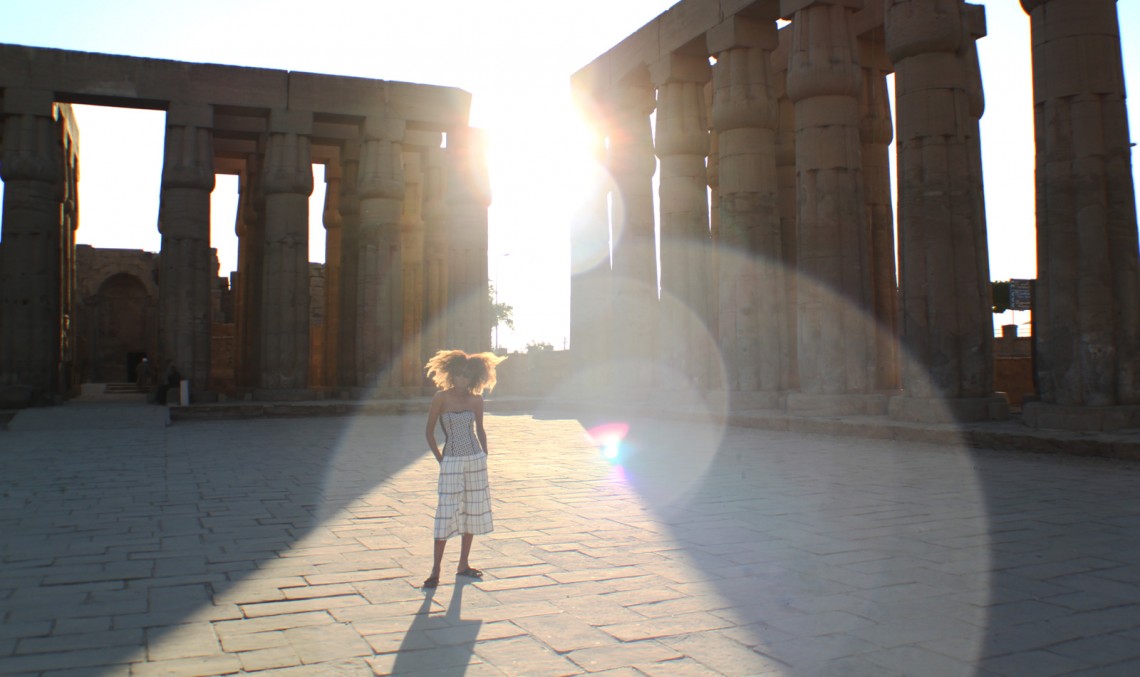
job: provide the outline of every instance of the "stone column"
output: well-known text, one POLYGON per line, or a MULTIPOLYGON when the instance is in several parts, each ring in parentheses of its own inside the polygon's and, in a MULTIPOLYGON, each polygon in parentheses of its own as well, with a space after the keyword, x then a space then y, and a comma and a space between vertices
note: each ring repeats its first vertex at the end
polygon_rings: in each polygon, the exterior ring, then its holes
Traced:
POLYGON ((417 150, 404 153, 405 195, 400 234, 400 250, 402 254, 401 285, 402 295, 402 331, 399 348, 400 370, 398 385, 404 389, 422 385, 422 345, 425 320, 425 228, 423 214, 425 173, 422 153, 417 150))
POLYGON ((3 154, 0 158, 0 176, 4 181, 0 285, 0 384, 27 388, 30 404, 58 403, 62 396, 58 389, 61 324, 59 258, 63 188, 63 170, 60 131, 54 116, 53 92, 18 89, 6 89, 3 100, 4 128, 3 154))
POLYGON ((341 221, 340 291, 338 302, 338 310, 340 330, 335 342, 337 349, 337 383, 341 388, 351 389, 365 385, 357 365, 356 348, 359 331, 359 310, 357 306, 357 297, 360 285, 359 274, 360 223, 359 216, 360 203, 357 187, 360 147, 358 141, 347 141, 340 151, 340 180, 339 210, 341 221))
POLYGON ((792 31, 785 30, 778 33, 779 44, 771 59, 773 72, 773 94, 776 99, 778 113, 775 133, 776 181, 781 240, 781 260, 785 273, 785 329, 787 360, 787 390, 795 390, 799 388, 798 365, 798 319, 797 312, 798 258, 796 167, 796 142, 795 105, 787 96, 787 75, 792 31))
POLYGON ((651 76, 658 90, 655 148, 661 167, 659 194, 660 203, 661 287, 659 350, 660 362, 689 382, 678 385, 689 388, 706 389, 709 378, 708 326, 709 322, 711 238, 710 234, 706 162, 709 146, 709 128, 705 106, 704 87, 710 76, 708 57, 670 54, 651 66, 651 76))
POLYGON ((261 153, 254 153, 247 156, 244 170, 239 181, 239 203, 235 229, 239 239, 236 311, 237 323, 237 383, 244 388, 257 387, 260 376, 260 339, 262 274, 264 245, 264 195, 261 184, 261 153))
POLYGON ((369 388, 389 389, 395 385, 393 377, 398 370, 397 360, 402 327, 401 259, 399 253, 400 222, 405 189, 401 145, 405 129, 403 120, 373 119, 366 121, 357 178, 357 188, 360 204, 356 310, 357 316, 356 363, 360 385, 369 388))
POLYGON ((782 0, 781 7, 794 10, 786 94, 795 104, 797 185, 798 263, 801 274, 797 285, 800 394, 788 395, 789 409, 830 414, 877 413, 885 412, 885 398, 870 396, 875 384, 874 313, 871 283, 871 244, 866 219, 861 157, 859 97, 862 91, 862 76, 850 20, 853 10, 846 0, 782 0))
POLYGON ((309 342, 308 203, 313 187, 311 152, 312 114, 307 112, 276 110, 271 112, 263 175, 265 198, 264 263, 262 277, 260 387, 265 391, 259 397, 289 399, 308 396, 309 342))
MULTIPOLYGON (((424 205, 423 212, 425 240, 424 272, 425 296, 425 332, 419 362, 419 368, 436 352, 447 348, 448 269, 447 262, 447 252, 448 248, 447 229, 446 175, 444 150, 437 145, 425 149, 424 205)), ((428 383, 420 370, 418 383, 427 388, 428 383)))
POLYGON ((1022 6, 1031 16, 1034 74, 1034 100, 1036 143, 1037 280, 1033 314, 1040 402, 1025 406, 1025 419, 1031 426, 1088 429, 1140 426, 1140 290, 1136 217, 1118 16, 1114 0, 1022 0, 1022 6))
POLYGON ((654 382, 653 358, 658 354, 656 336, 658 305, 654 206, 651 180, 656 168, 649 116, 655 106, 654 90, 647 83, 619 86, 611 93, 612 99, 607 102, 610 111, 609 166, 614 183, 612 229, 612 303, 613 321, 610 326, 614 368, 610 372, 611 390, 646 394, 654 382))
POLYGON ((889 147, 893 139, 893 119, 888 96, 886 75, 894 69, 886 56, 884 43, 880 36, 861 38, 859 45, 863 77, 863 88, 860 100, 861 114, 860 138, 867 217, 871 238, 872 284, 876 325, 876 389, 893 390, 900 387, 898 359, 898 292, 896 271, 893 202, 891 187, 889 147))
POLYGON ((338 337, 341 330, 340 315, 340 307, 342 268, 342 220, 340 211, 341 169, 339 161, 332 161, 325 164, 325 178, 326 184, 323 222, 326 232, 325 257, 325 314, 323 354, 325 382, 320 385, 331 387, 337 385, 339 372, 338 359, 338 337))
POLYGON ((172 362, 190 384, 192 401, 208 400, 210 368, 211 323, 210 302, 213 258, 210 248, 210 197, 215 184, 213 160, 213 106, 175 103, 167 111, 166 129, 159 223, 162 238, 159 262, 159 376, 164 379, 166 365, 172 362))
POLYGON ((777 406, 777 392, 787 387, 790 358, 786 328, 791 309, 786 305, 781 226, 778 212, 775 143, 778 107, 772 80, 771 54, 778 41, 775 22, 733 17, 706 34, 708 49, 718 58, 713 73, 713 125, 720 149, 719 182, 720 243, 723 249, 719 260, 719 337, 729 389, 737 406, 777 406))
POLYGON ((958 0, 890 0, 887 5, 886 37, 888 53, 895 65, 898 130, 900 278, 902 294, 903 396, 891 399, 892 418, 932 422, 1005 418, 1005 401, 993 396, 992 320, 984 207, 981 195, 980 163, 977 158, 981 101, 973 95, 965 56, 972 53, 973 38, 963 28, 962 3, 958 0))
MULTIPOLYGON (((605 366, 612 360, 611 321, 612 291, 611 287, 609 198, 611 183, 605 169, 606 157, 605 135, 601 129, 596 129, 591 144, 593 162, 585 193, 571 224, 571 295, 570 354, 577 385, 583 389, 584 396, 599 395, 598 390, 607 385, 609 371, 605 366)), ((594 105, 585 105, 583 109, 593 109, 594 105)), ((578 96, 588 96, 579 91, 578 96)))
POLYGON ((487 210, 491 200, 490 187, 484 157, 485 140, 480 130, 461 128, 449 133, 447 139, 448 170, 447 197, 449 218, 448 237, 448 346, 470 352, 491 350, 491 313, 488 283, 487 249, 488 245, 487 210))

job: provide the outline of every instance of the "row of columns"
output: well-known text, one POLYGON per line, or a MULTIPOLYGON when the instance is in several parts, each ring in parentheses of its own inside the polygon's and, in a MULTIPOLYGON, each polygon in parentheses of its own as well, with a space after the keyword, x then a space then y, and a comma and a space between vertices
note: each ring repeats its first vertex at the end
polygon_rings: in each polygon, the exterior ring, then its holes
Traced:
MULTIPOLYGON (((326 169, 325 227, 328 276, 324 383, 310 383, 310 302, 308 248, 308 202, 313 189, 313 113, 275 109, 242 170, 236 230, 240 242, 235 290, 237 301, 237 382, 266 398, 308 397, 313 387, 370 390, 423 386, 423 353, 449 347, 489 350, 491 321, 486 258, 489 193, 480 134, 464 127, 447 134, 417 131, 416 147, 404 149, 406 122, 389 118, 365 120, 359 139, 346 139, 326 169)), ((3 96, 4 134, 0 169, 5 191, 0 271, 0 384, 31 388, 45 403, 65 396, 61 371, 68 345, 76 207, 74 158, 52 92, 8 89, 3 96)), ((210 196, 215 184, 215 125, 213 105, 172 101, 167 112, 158 228, 161 233, 159 363, 173 363, 190 383, 194 398, 209 397, 211 320, 210 196)))
MULTIPOLYGON (((854 4, 837 0, 784 0, 781 10, 792 22, 780 35, 775 22, 734 15, 706 33, 706 50, 671 54, 601 95, 603 149, 612 184, 598 183, 594 209, 575 226, 574 259, 581 259, 609 235, 612 257, 574 279, 572 308, 579 365, 600 357, 616 365, 643 365, 627 374, 610 369, 608 385, 647 390, 667 386, 668 379, 645 368, 646 355, 685 375, 690 388, 724 387, 737 402, 829 413, 887 413, 899 420, 937 421, 1003 418, 1008 408, 993 392, 992 322, 979 122, 985 106, 975 40, 985 35, 984 9, 955 0, 886 0, 883 33, 858 39, 853 31, 854 4), (653 245, 652 153, 660 159, 660 301, 653 245), (893 139, 898 159, 898 280, 888 151, 893 139), (725 370, 719 379, 713 372, 696 330, 710 331, 725 370), (604 326, 608 304, 617 334, 610 355, 588 326, 604 326), (895 73, 897 115, 888 107, 886 76, 895 73), (649 114, 656 109, 656 136, 650 135, 649 114)), ((1039 295, 1036 322, 1042 399, 1049 404, 1139 405, 1137 240, 1115 8, 1113 0, 1024 0, 1033 18, 1038 149, 1039 295), (1092 79, 1080 67, 1083 50, 1116 65, 1092 79)))

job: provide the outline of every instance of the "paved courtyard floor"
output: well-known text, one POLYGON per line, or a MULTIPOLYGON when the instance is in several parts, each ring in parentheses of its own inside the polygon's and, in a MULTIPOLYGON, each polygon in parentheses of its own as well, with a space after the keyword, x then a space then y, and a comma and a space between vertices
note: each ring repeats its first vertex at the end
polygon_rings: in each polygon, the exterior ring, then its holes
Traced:
POLYGON ((213 675, 267 671, 287 675, 972 675, 1140 675, 1140 463, 969 449, 957 446, 842 438, 656 420, 603 420, 555 413, 487 415, 495 533, 476 539, 471 563, 487 571, 481 582, 454 578, 458 541, 450 543, 440 588, 420 590, 429 566, 437 464, 425 448, 422 414, 187 422, 166 426, 158 407, 127 403, 67 405, 45 420, 0 431, 0 675, 213 675), (585 431, 597 427, 623 439, 611 460, 585 431))

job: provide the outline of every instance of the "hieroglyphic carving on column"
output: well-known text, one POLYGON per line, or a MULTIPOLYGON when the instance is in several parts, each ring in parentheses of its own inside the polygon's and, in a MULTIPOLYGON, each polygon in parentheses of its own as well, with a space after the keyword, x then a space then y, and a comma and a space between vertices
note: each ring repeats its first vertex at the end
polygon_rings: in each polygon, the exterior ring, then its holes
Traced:
POLYGON ((323 354, 324 382, 320 385, 333 386, 337 384, 339 371, 338 360, 339 352, 337 342, 341 330, 340 313, 342 242, 342 219, 340 210, 341 178, 341 168, 338 159, 325 163, 325 200, 322 217, 326 233, 325 256, 325 318, 323 342, 323 354))
POLYGON ((719 266, 719 338, 729 390, 741 392, 775 392, 787 387, 790 358, 786 328, 791 309, 787 307, 781 231, 777 201, 775 138, 778 115, 770 56, 778 41, 775 23, 735 17, 711 30, 706 37, 709 50, 718 58, 713 71, 713 127, 719 140, 720 247, 719 266))
POLYGON ((360 240, 359 199, 357 184, 360 149, 358 140, 349 140, 340 149, 340 165, 341 181, 339 201, 339 210, 341 218, 341 280, 339 302, 340 331, 336 341, 337 351, 337 382, 340 387, 351 388, 367 385, 361 381, 356 359, 356 348, 359 331, 359 312, 357 301, 360 286, 359 275, 359 252, 360 240))
POLYGON ((4 130, 3 156, 0 160, 0 176, 4 181, 4 191, 0 274, 0 384, 29 386, 37 404, 58 401, 61 321, 59 265, 59 251, 61 244, 61 203, 64 185, 61 134, 54 116, 53 93, 45 91, 7 89, 3 98, 4 130))
POLYGON ((708 388, 710 346, 708 325, 710 320, 711 253, 706 162, 709 146, 709 132, 704 93, 710 70, 707 55, 671 54, 651 66, 651 76, 658 89, 657 113, 654 146, 661 168, 659 192, 660 222, 660 277, 661 296, 658 340, 659 359, 684 380, 683 387, 708 388))
POLYGON ((400 221, 403 207, 404 185, 401 144, 405 130, 404 121, 381 118, 366 121, 360 148, 357 182, 360 209, 356 306, 357 314, 356 365, 359 383, 366 387, 389 388, 395 386, 402 330, 402 308, 400 238, 400 221))
MULTIPOLYGON (((859 98, 862 88, 862 76, 850 23, 851 7, 835 2, 798 2, 791 26, 792 38, 787 80, 787 95, 795 104, 797 184, 798 261, 800 276, 797 285, 798 321, 798 363, 801 392, 811 396, 869 394, 874 388, 875 365, 873 311, 870 275, 870 237, 867 229, 861 165, 859 98)), ((833 399, 822 407, 857 411, 869 401, 857 399, 833 399)), ((805 398, 805 406, 817 406, 805 398)))
POLYGON ((449 308, 447 321, 449 346, 470 352, 490 350, 491 322, 487 259, 488 237, 487 210, 491 200, 489 180, 485 163, 485 139, 483 131, 470 128, 459 128, 449 132, 447 138, 447 161, 448 177, 446 181, 448 209, 448 298, 449 308))
POLYGON ((209 384, 211 320, 210 311, 210 288, 213 276, 210 246, 210 196, 215 184, 213 161, 213 107, 208 105, 174 103, 167 111, 159 222, 162 237, 159 264, 160 293, 159 298, 159 365, 163 367, 172 362, 190 383, 192 400, 204 396, 209 384))
POLYGON ((313 190, 313 172, 311 164, 312 113, 274 109, 271 113, 263 173, 265 200, 264 262, 262 279, 261 328, 261 371, 260 386, 282 397, 301 396, 308 384, 309 352, 308 200, 313 190))
POLYGON ((610 120, 609 168, 614 182, 612 228, 612 259, 611 286, 613 298, 611 331, 615 369, 610 372, 611 382, 618 387, 636 390, 653 386, 652 358, 656 355, 656 335, 658 304, 654 206, 651 180, 656 168, 649 116, 655 106, 654 89, 646 82, 615 87, 606 103, 610 120))
POLYGON ((863 88, 860 100, 861 120, 862 164, 868 224, 870 229, 874 316, 878 325, 876 337, 876 387, 882 391, 900 388, 898 360, 898 291, 896 272, 893 203, 891 184, 889 147, 893 138, 893 122, 887 88, 887 74, 892 70, 881 35, 859 39, 860 60, 863 70, 863 88))
POLYGON ((406 150, 403 154, 405 193, 400 228, 400 250, 402 254, 401 282, 403 315, 401 340, 399 385, 406 388, 421 385, 424 377, 422 370, 422 347, 425 313, 425 250, 425 226, 423 214, 425 170, 423 165, 424 155, 418 150, 406 150))
MULTIPOLYGON (((595 125, 589 140, 591 163, 582 198, 572 219, 570 244, 571 258, 571 307, 570 346, 575 375, 583 388, 599 389, 607 383, 608 369, 599 366, 608 364, 613 346, 610 337, 611 320, 609 195, 612 185, 605 167, 606 153, 604 122, 596 114, 591 121, 595 125)), ((576 92, 582 110, 596 111, 597 107, 585 92, 576 92)))
POLYGON ((1037 279, 1034 318, 1038 382, 1041 401, 1053 405, 1091 407, 1140 405, 1140 280, 1135 206, 1117 4, 1112 0, 1021 0, 1031 17, 1033 54, 1036 145, 1037 279))
POLYGON ((906 348, 902 377, 905 397, 892 399, 891 416, 907 420, 982 419, 998 414, 990 408, 993 381, 992 324, 984 207, 980 190, 980 163, 976 156, 978 149, 980 102, 972 95, 965 55, 972 52, 972 38, 964 31, 961 0, 888 0, 886 20, 886 47, 896 69, 897 137, 899 188, 899 261, 902 313, 902 345, 906 348))

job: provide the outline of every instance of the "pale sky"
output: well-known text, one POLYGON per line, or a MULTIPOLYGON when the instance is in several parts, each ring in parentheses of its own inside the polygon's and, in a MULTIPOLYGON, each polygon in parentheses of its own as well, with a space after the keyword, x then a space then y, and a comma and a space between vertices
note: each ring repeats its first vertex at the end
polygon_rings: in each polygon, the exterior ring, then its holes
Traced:
MULTIPOLYGON (((194 4, 145 0, 0 0, 0 43, 397 80, 458 87, 474 94, 471 124, 489 130, 493 202, 490 212, 489 274, 501 300, 514 306, 515 332, 501 329, 498 341, 509 349, 523 349, 528 341, 544 341, 562 349, 569 337, 569 233, 578 136, 569 93, 570 74, 668 8, 675 0, 579 0, 557 3, 534 0, 326 0, 317 4, 289 0, 200 0, 194 4)), ((1028 18, 1016 0, 985 0, 989 36, 978 42, 987 101, 982 126, 991 279, 1034 278, 1033 131, 1028 18)), ((158 251, 160 239, 156 229, 164 120, 162 112, 80 107, 80 244, 158 251)), ((236 264, 236 177, 220 177, 214 193, 213 241, 225 272, 236 264)), ((1117 3, 1125 46, 1125 74, 1129 91, 1140 91, 1140 1, 1117 3)), ((319 172, 311 210, 311 260, 323 262, 323 230, 320 220, 323 183, 319 172)), ((1129 118, 1134 140, 1140 128, 1140 106, 1132 105, 1129 118)), ((1140 164, 1140 152, 1133 148, 1133 166, 1140 164)))

